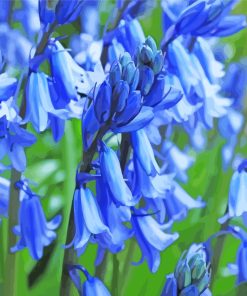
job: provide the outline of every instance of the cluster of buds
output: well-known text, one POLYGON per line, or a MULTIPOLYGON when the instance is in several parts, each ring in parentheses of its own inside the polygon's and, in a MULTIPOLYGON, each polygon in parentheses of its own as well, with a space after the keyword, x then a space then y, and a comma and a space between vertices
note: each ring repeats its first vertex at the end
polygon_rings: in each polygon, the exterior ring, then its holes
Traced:
POLYGON ((191 295, 192 292, 195 291, 200 295, 208 288, 210 280, 210 265, 207 259, 206 253, 203 247, 196 245, 192 245, 190 249, 183 254, 178 263, 176 267, 174 275, 176 279, 177 283, 177 288, 179 292, 178 295, 180 296, 191 295))

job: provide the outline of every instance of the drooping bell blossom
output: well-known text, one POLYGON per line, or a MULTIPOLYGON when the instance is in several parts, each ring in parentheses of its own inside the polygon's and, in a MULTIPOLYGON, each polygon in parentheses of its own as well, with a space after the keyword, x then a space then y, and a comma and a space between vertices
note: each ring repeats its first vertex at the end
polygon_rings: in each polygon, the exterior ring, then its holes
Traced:
POLYGON ((190 53, 182 44, 179 40, 174 40, 168 47, 168 54, 169 68, 171 72, 178 76, 186 96, 190 103, 194 105, 198 103, 202 103, 202 106, 197 113, 207 128, 212 127, 213 122, 213 118, 218 118, 226 114, 229 107, 232 103, 232 100, 221 96, 219 93, 221 87, 217 84, 210 83, 210 82, 198 58, 194 53, 190 53), (185 68, 187 69, 185 72, 185 68))
POLYGON ((100 209, 96 200, 89 188, 85 188, 83 184, 78 184, 74 192, 73 203, 74 214, 75 228, 75 234, 72 242, 65 247, 70 247, 73 245, 76 250, 81 254, 84 251, 87 244, 91 237, 91 236, 106 232, 110 236, 109 228, 103 223, 101 214, 100 209))
POLYGON ((11 29, 6 23, 2 23, 1 25, 0 23, 0 49, 2 52, 5 58, 6 63, 9 65, 16 67, 16 66, 21 67, 26 67, 28 63, 29 59, 29 54, 31 50, 32 46, 32 43, 23 35, 17 30, 11 29))
POLYGON ((14 19, 22 24, 30 40, 31 39, 32 40, 34 36, 40 29, 40 23, 38 9, 38 1, 28 0, 22 0, 22 5, 20 9, 15 9, 14 14, 14 19))
POLYGON ((88 94, 91 89, 93 85, 89 84, 86 72, 76 63, 68 52, 61 44, 59 41, 53 41, 49 47, 50 51, 50 56, 51 74, 53 79, 53 83, 57 93, 60 101, 62 101, 65 107, 71 100, 78 101, 78 92, 84 94, 88 94))
POLYGON ((237 63, 231 63, 228 67, 225 75, 223 80, 222 89, 225 95, 229 97, 234 99, 234 101, 232 107, 235 108, 239 109, 240 107, 240 112, 243 105, 243 100, 246 94, 247 90, 247 61, 246 59, 242 59, 237 63))
POLYGON ((135 52, 137 47, 145 41, 145 36, 141 26, 137 19, 128 21, 126 20, 122 20, 119 25, 115 30, 105 34, 104 39, 104 44, 109 46, 108 57, 109 55, 109 61, 112 62, 120 57, 125 51, 130 53, 132 57, 135 52))
POLYGON ((147 204, 147 209, 151 209, 153 212, 157 213, 156 215, 159 223, 162 223, 172 221, 185 219, 187 215, 189 210, 201 208, 205 206, 205 202, 202 201, 200 197, 196 199, 192 198, 176 181, 173 181, 170 190, 167 190, 165 194, 159 198, 146 198, 145 200, 147 204))
POLYGON ((142 129, 131 133, 131 142, 134 153, 135 154, 137 159, 140 163, 142 167, 149 176, 155 176, 160 170, 155 158, 152 146, 151 145, 144 129, 142 129))
MULTIPOLYGON (((0 177, 0 217, 3 216, 1 217, 6 217, 8 216, 8 212, 9 196, 10 185, 10 181, 2 177, 0 177)), ((0 222, 1 222, 1 218, 0 218, 0 222)))
POLYGON ((1 74, 0 77, 0 142, 1 147, 0 154, 0 160, 2 159, 7 155, 11 161, 11 165, 18 171, 24 171, 26 164, 26 159, 24 151, 24 147, 32 145, 37 139, 29 132, 20 127, 21 119, 18 115, 17 111, 18 109, 13 98, 16 91, 17 83, 16 79, 10 78, 5 74, 1 74))
MULTIPOLYGON (((231 35, 243 29, 246 25, 246 21, 245 16, 241 15, 228 15, 233 8, 237 1, 233 0, 228 1, 228 0, 219 1, 217 0, 198 0, 194 1, 182 3, 180 8, 172 3, 165 5, 163 5, 164 9, 168 5, 173 13, 171 16, 168 13, 168 20, 167 25, 170 24, 170 31, 172 27, 172 33, 170 38, 175 38, 180 35, 185 34, 190 34, 193 36, 217 36, 219 37, 231 35), (175 11, 176 15, 173 15, 175 11)), ((166 10, 165 13, 169 12, 169 10, 166 10)), ((167 17, 164 19, 167 21, 167 17)))
POLYGON ((162 231, 167 228, 167 225, 162 225, 157 222, 150 214, 142 210, 137 210, 135 209, 131 219, 134 231, 135 237, 140 247, 142 253, 142 257, 138 264, 142 263, 145 260, 147 260, 148 266, 151 272, 154 273, 158 270, 160 263, 160 252, 163 251, 171 245, 178 237, 177 233, 172 234, 162 231))
POLYGON ((69 274, 80 296, 84 295, 85 296, 110 296, 110 293, 106 287, 101 280, 96 277, 92 277, 84 267, 80 265, 69 265, 68 268, 69 274), (79 271, 83 272, 86 278, 86 280, 82 285, 81 281, 79 271))
POLYGON ((223 168, 226 169, 231 162, 233 158, 236 145, 237 145, 238 136, 243 127, 244 123, 244 117, 240 112, 236 111, 232 108, 231 108, 225 116, 221 118, 220 119, 218 123, 218 128, 220 133, 222 137, 226 139, 226 144, 223 146, 222 151, 223 164, 223 168))
POLYGON ((73 0, 69 1, 59 0, 51 2, 47 0, 39 0, 39 9, 40 21, 45 25, 46 25, 55 21, 60 25, 69 23, 74 21, 79 15, 82 9, 84 2, 83 0, 73 0))
POLYGON ((246 283, 247 281, 247 233, 241 228, 237 226, 229 226, 228 230, 236 237, 241 240, 241 242, 238 249, 236 259, 236 263, 234 264, 228 264, 229 269, 231 273, 237 276, 237 279, 236 284, 238 285, 242 283, 246 283))
POLYGON ((158 156, 160 157, 163 162, 163 165, 161 171, 163 172, 170 173, 174 173, 178 179, 179 180, 183 182, 186 182, 188 178, 186 172, 189 168, 193 165, 194 161, 193 157, 189 156, 186 152, 180 150, 176 145, 169 141, 164 141, 161 152, 158 156))
POLYGON ((100 164, 100 171, 104 182, 111 194, 112 199, 117 206, 134 206, 138 202, 139 198, 138 196, 134 196, 125 181, 122 173, 119 160, 116 153, 112 149, 108 147, 102 142, 100 144, 99 156, 100 164))
POLYGON ((130 221, 131 217, 131 212, 129 207, 125 206, 121 206, 117 207, 114 202, 110 192, 108 188, 105 184, 102 177, 96 179, 96 196, 99 207, 101 211, 103 222, 108 226, 110 231, 112 235, 110 236, 106 233, 102 233, 94 236, 92 240, 98 243, 101 252, 106 249, 109 249, 111 253, 116 253, 124 249, 124 244, 126 240, 130 238, 133 234, 133 230, 125 226, 123 223, 130 221))
POLYGON ((6 155, 10 158, 11 164, 16 170, 21 172, 25 170, 26 166, 26 158, 24 150, 24 147, 28 147, 35 143, 36 139, 34 135, 19 126, 18 123, 7 122, 6 117, 2 117, 0 120, 0 126, 3 125, 4 129, 0 131, 0 143, 1 147, 0 154, 0 161, 6 155))
POLYGON ((201 296, 212 296, 209 288, 211 276, 210 265, 208 253, 203 244, 192 244, 188 251, 184 252, 178 262, 174 274, 167 275, 167 280, 163 290, 161 294, 163 296, 184 296, 188 295, 201 296))
POLYGON ((133 193, 137 196, 143 196, 148 198, 152 198, 165 197, 167 190, 171 189, 172 184, 172 180, 175 174, 157 174, 154 176, 148 176, 146 172, 141 165, 135 155, 133 155, 133 161, 129 163, 128 169, 128 173, 131 185, 131 189, 133 193))
POLYGON ((196 40, 195 44, 194 44, 192 52, 196 55, 208 79, 212 84, 215 83, 219 82, 219 79, 224 77, 225 73, 224 69, 224 65, 221 62, 217 61, 215 57, 212 49, 208 42, 204 38, 198 37, 196 40))
POLYGON ((5 73, 1 73, 3 74, 0 74, 0 102, 8 100, 10 97, 14 96, 16 89, 17 85, 17 81, 16 78, 8 77, 9 76, 5 73))
POLYGON ((234 173, 231 180, 230 184, 228 200, 228 213, 223 217, 219 219, 220 223, 224 223, 227 219, 240 216, 247 212, 246 194, 247 182, 247 160, 243 160, 241 164, 239 165, 237 170, 234 173))
POLYGON ((18 181, 15 185, 20 191, 20 199, 19 220, 19 224, 13 228, 13 232, 20 238, 16 245, 11 248, 11 252, 19 251, 27 247, 29 252, 33 259, 38 260, 43 257, 43 248, 51 244, 56 237, 55 229, 60 225, 61 221, 61 216, 59 215, 55 216, 51 221, 47 222, 46 218, 43 211, 39 196, 32 192, 25 181, 18 181))

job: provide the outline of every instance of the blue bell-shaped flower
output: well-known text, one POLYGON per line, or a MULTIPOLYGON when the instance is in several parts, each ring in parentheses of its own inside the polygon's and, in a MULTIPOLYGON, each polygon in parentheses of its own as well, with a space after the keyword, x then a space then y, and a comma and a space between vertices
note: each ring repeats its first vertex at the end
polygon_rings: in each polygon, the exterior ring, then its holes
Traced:
POLYGON ((47 222, 40 202, 40 198, 35 194, 31 190, 24 181, 17 181, 16 186, 20 191, 20 200, 19 221, 19 225, 14 227, 13 231, 17 235, 21 237, 15 246, 11 248, 11 252, 15 252, 27 247, 33 259, 38 260, 43 256, 43 251, 44 247, 50 245, 55 238, 56 238, 56 234, 54 230, 58 227, 61 221, 61 216, 59 215, 55 216, 51 221, 47 222))
POLYGON ((108 227, 103 223, 99 207, 96 200, 93 195, 90 189, 86 187, 85 189, 83 185, 79 185, 79 187, 75 189, 73 200, 74 211, 75 231, 75 235, 71 243, 65 247, 70 247, 73 245, 76 250, 79 250, 80 254, 84 250, 91 236, 92 235, 96 235, 105 232, 107 232, 109 236, 110 234, 108 227))
POLYGON ((162 230, 168 226, 166 225, 161 225, 149 214, 141 210, 135 210, 131 220, 135 234, 134 234, 137 240, 139 245, 142 252, 142 257, 139 263, 141 263, 145 260, 147 260, 148 266, 151 272, 156 272, 160 264, 160 252, 163 251, 173 243, 178 237, 177 233, 172 234, 166 233, 162 230))
POLYGON ((116 154, 112 149, 108 147, 102 142, 100 144, 99 158, 100 156, 100 167, 101 175, 103 179, 105 184, 111 193, 113 200, 117 206, 123 205, 121 206, 132 206, 136 204, 138 200, 137 198, 133 196, 131 191, 125 182, 122 173, 119 160, 116 154))
MULTIPOLYGON (((0 177, 0 216, 7 217, 8 215, 8 211, 9 197, 10 181, 2 177, 0 177)), ((0 220, 1 222, 1 217, 0 220)))

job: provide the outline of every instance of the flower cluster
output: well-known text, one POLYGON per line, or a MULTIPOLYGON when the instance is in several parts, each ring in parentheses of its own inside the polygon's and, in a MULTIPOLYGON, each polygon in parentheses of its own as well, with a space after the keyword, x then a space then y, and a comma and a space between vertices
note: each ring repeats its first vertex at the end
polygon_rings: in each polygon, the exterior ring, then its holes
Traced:
MULTIPOLYGON (((99 1, 63 0, 52 1, 40 0, 35 5, 30 1, 24 1, 13 17, 16 23, 21 21, 25 35, 11 28, 11 8, 5 2, 7 14, 0 13, 0 48, 4 57, 0 62, 0 173, 8 174, 8 170, 12 169, 12 180, 0 176, 0 216, 9 217, 9 223, 19 240, 14 246, 9 246, 12 254, 26 247, 34 260, 41 260, 44 248, 53 243, 57 236, 55 230, 61 225, 61 215, 47 221, 39 196, 31 190, 27 180, 22 174, 27 166, 24 148, 32 146, 35 141, 51 131, 54 140, 58 146, 65 132, 66 122, 73 119, 81 124, 82 157, 76 171, 74 193, 71 202, 70 216, 64 218, 68 232, 64 248, 63 277, 67 292, 69 275, 80 295, 111 295, 98 276, 91 276, 85 267, 81 266, 71 254, 75 250, 78 257, 82 255, 90 243, 96 244, 98 249, 95 264, 96 268, 103 264, 107 253, 116 254, 124 250, 127 240, 135 240, 141 251, 141 260, 135 266, 145 261, 151 273, 157 272, 161 262, 160 254, 178 240, 180 233, 173 230, 174 224, 186 218, 190 210, 206 207, 206 203, 200 196, 195 199, 183 188, 188 179, 187 170, 194 164, 196 152, 204 149, 207 144, 207 131, 213 128, 216 122, 220 134, 225 140, 222 150, 224 170, 231 165, 240 132, 244 123, 244 116, 241 112, 246 91, 247 74, 245 61, 224 67, 225 57, 219 54, 212 38, 232 35, 245 28, 246 24, 244 15, 230 15, 236 0, 198 0, 178 1, 162 0, 163 38, 160 47, 151 35, 146 37, 138 19, 153 9, 152 1, 117 1, 115 12, 106 25, 99 41, 99 1), (71 38, 72 55, 66 47, 68 36, 57 36, 61 31, 60 27, 76 21, 80 16, 81 34, 71 38), (189 137, 186 145, 177 144, 174 135, 178 129, 189 137), (12 212, 8 208, 10 204, 19 209, 18 225, 11 225, 17 218, 10 217, 12 212), (86 280, 82 285, 79 270, 85 275, 86 280), (17 70, 18 78, 13 77, 17 70)), ((182 255, 173 274, 167 276, 162 296, 211 295, 209 288, 211 278, 210 257, 204 244, 192 244, 189 250, 182 255)), ((231 180, 227 213, 218 221, 224 225, 232 219, 242 217, 246 227, 246 216, 247 162, 243 160, 231 180)), ((230 225, 224 232, 232 234, 242 241, 237 256, 237 267, 230 264, 231 270, 237 270, 238 283, 246 281, 246 233, 244 229, 230 225)))

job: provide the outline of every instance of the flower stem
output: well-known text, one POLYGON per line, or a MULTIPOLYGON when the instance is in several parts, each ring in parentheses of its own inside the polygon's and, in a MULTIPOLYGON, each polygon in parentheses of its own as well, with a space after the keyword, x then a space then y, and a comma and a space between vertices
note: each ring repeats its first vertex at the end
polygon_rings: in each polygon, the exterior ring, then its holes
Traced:
POLYGON ((21 173, 12 168, 11 175, 10 195, 9 206, 9 210, 8 217, 9 215, 8 224, 8 243, 7 241, 8 251, 6 257, 5 265, 4 286, 4 291, 3 295, 11 296, 15 295, 15 291, 16 267, 15 269, 16 263, 16 258, 15 254, 10 253, 10 248, 15 245, 16 241, 16 236, 12 233, 13 226, 15 226, 18 222, 19 197, 19 191, 15 187, 15 183, 21 178, 21 173))
POLYGON ((119 261, 117 257, 117 254, 113 254, 113 266, 112 283, 112 296, 118 296, 120 294, 119 291, 119 273, 120 275, 119 268, 119 261))

